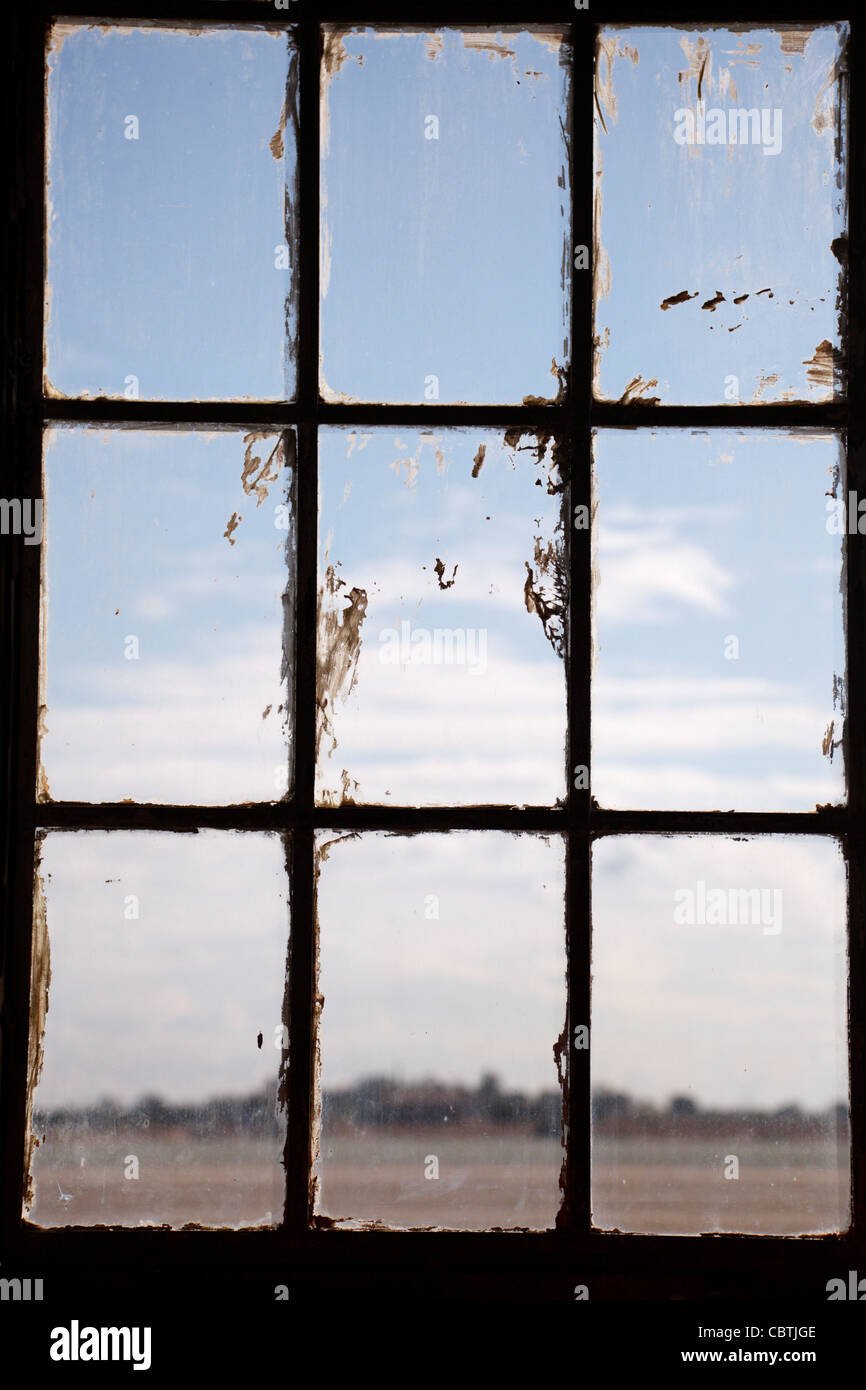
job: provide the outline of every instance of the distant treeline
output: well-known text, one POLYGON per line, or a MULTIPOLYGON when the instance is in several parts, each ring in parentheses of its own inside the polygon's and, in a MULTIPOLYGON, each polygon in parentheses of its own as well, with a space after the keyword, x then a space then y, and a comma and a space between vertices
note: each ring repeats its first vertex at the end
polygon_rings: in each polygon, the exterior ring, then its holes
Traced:
MULTIPOLYGON (((495 1075, 486 1074, 475 1089, 429 1079, 408 1083, 385 1077, 370 1077, 344 1089, 325 1091, 322 1098, 322 1124, 359 1128, 388 1127, 423 1128, 451 1125, 521 1128, 539 1136, 559 1137, 562 1126, 562 1095, 551 1090, 532 1096, 520 1091, 504 1091, 495 1075)), ((847 1105, 837 1103, 820 1112, 809 1112, 792 1103, 776 1110, 703 1109, 691 1097, 675 1096, 663 1107, 639 1101, 624 1093, 601 1089, 592 1096, 592 1120, 596 1133, 611 1135, 700 1135, 720 1130, 749 1132, 762 1137, 801 1137, 845 1130, 848 1123, 847 1105)), ((34 1132, 68 1128, 101 1131, 134 1128, 183 1131, 206 1135, 278 1135, 285 1127, 277 1105, 275 1088, 247 1096, 214 1098, 199 1104, 170 1104, 151 1094, 127 1107, 107 1099, 92 1107, 59 1107, 34 1114, 34 1132)))
POLYGON ((487 1073, 475 1089, 428 1080, 406 1084, 382 1077, 368 1078, 349 1088, 324 1092, 322 1105, 323 1123, 338 1122, 351 1125, 425 1127, 442 1124, 483 1122, 495 1126, 524 1126, 539 1134, 558 1136, 561 1130, 563 1101, 561 1091, 549 1091, 532 1097, 520 1091, 504 1092, 495 1076, 487 1073))
POLYGON ((826 1135, 828 1130, 843 1134, 848 1127, 848 1106, 837 1102, 820 1111, 807 1111, 793 1103, 774 1109, 702 1108, 689 1096, 674 1096, 664 1108, 636 1100, 624 1093, 599 1089, 592 1097, 593 1129, 604 1135, 660 1137, 673 1135, 684 1137, 713 1134, 721 1131, 733 1137, 737 1133, 762 1138, 803 1138, 826 1135))

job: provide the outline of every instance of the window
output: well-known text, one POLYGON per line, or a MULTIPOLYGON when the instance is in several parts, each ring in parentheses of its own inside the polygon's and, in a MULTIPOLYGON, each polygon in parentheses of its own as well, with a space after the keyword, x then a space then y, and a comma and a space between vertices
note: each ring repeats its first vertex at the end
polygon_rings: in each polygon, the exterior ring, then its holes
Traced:
POLYGON ((176 1251, 190 1270, 243 1258, 265 1291, 339 1287, 371 1268, 380 1287, 473 1296, 717 1298, 770 1278, 776 1291, 819 1298, 862 1259, 861 726, 858 352, 859 137, 846 86, 861 41, 846 21, 798 26, 796 6, 759 23, 677 7, 656 25, 564 5, 536 20, 507 5, 422 27, 395 10, 369 26, 361 15, 213 1, 191 17, 17 18, 26 197, 16 204, 15 428, 6 498, 45 499, 37 526, 5 546, 10 824, 3 1067, 5 1263, 42 1277, 72 1250, 150 1270, 176 1251), (39 109, 47 37, 47 134, 39 109), (43 162, 49 179, 43 259, 41 205, 43 162))

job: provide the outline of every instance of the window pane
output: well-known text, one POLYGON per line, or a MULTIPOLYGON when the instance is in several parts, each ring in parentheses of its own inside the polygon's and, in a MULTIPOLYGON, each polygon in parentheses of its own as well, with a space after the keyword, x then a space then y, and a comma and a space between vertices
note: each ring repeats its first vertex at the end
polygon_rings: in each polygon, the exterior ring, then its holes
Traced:
POLYGON ((48 196, 46 374, 49 394, 161 399, 291 399, 295 389, 295 206, 296 134, 295 59, 293 43, 286 31, 100 26, 55 24, 48 56, 48 196))
POLYGON ((566 140, 570 52, 561 29, 404 31, 328 29, 323 62, 321 319, 322 359, 320 390, 326 400, 519 403, 531 395, 546 399, 558 397, 569 355, 568 267, 570 163, 566 140))
POLYGON ((840 325, 844 294, 842 266, 846 264, 845 63, 846 24, 794 29, 605 28, 597 50, 595 279, 596 392, 601 400, 658 399, 663 405, 828 400, 841 393, 840 325))
POLYGON ((840 442, 832 434, 708 431, 607 431, 599 431, 595 443, 598 502, 595 553, 599 581, 595 605, 597 661, 593 693, 593 792, 602 805, 623 808, 807 811, 845 797, 843 753, 845 656, 841 584, 845 524, 840 442))
POLYGON ((320 435, 318 797, 326 805, 345 799, 391 804, 551 803, 564 796, 565 698, 564 662, 566 577, 563 483, 556 444, 545 434, 451 430, 437 432, 325 429, 320 435))
POLYGON ((115 429, 60 427, 47 433, 45 463, 47 545, 44 562, 42 770, 39 795, 59 800, 221 803, 277 800, 288 788, 294 550, 290 466, 282 435, 274 432, 115 429))
POLYGON ((43 1065, 36 1093, 33 1124, 35 1197, 28 1218, 40 1226, 118 1224, 274 1225, 282 1220, 285 1123, 278 1092, 283 1054, 283 1016, 288 934, 288 901, 284 846, 277 836, 202 830, 192 835, 133 832, 49 832, 42 842, 41 867, 47 940, 37 924, 35 966, 37 1004, 34 1031, 44 1022, 43 1065))
POLYGON ((319 1028, 322 1104, 317 1167, 319 1212, 347 1225, 378 1221, 393 1227, 437 1226, 477 1230, 493 1226, 546 1228, 554 1224, 560 1198, 562 1093, 553 1054, 565 1021, 564 848, 559 838, 486 832, 394 836, 369 834, 344 837, 321 831, 318 841, 319 990, 324 999, 319 1028))
POLYGON ((845 867, 837 842, 815 837, 776 836, 731 840, 721 836, 604 838, 593 848, 592 1073, 594 1094, 592 1208, 595 1226, 658 1234, 730 1231, 786 1235, 847 1229, 849 1219, 849 1164, 845 867))

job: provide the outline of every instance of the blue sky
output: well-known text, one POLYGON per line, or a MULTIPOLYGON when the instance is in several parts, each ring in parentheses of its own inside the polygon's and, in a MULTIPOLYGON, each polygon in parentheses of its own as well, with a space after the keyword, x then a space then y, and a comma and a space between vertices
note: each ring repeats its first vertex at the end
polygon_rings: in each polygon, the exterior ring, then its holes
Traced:
POLYGON ((528 612, 525 591, 529 565, 536 589, 553 604, 560 602, 565 545, 562 482, 551 452, 528 434, 511 447, 493 430, 328 430, 322 433, 320 450, 319 582, 330 564, 345 586, 324 601, 326 610, 341 612, 353 587, 365 590, 367 602, 354 685, 329 706, 331 729, 321 746, 319 796, 339 791, 344 769, 357 788, 353 797, 386 803, 442 804, 483 802, 553 803, 565 797, 566 706, 564 661, 554 647, 563 622, 549 624, 550 641, 538 612, 528 612), (412 633, 465 632, 465 662, 417 662, 411 654, 412 633), (408 623, 410 647, 388 662, 389 634, 398 632, 408 623), (535 560, 538 547, 552 562, 544 567, 535 560))
POLYGON ((782 35, 758 28, 740 31, 610 28, 603 31, 598 63, 596 138, 597 212, 602 250, 595 263, 597 392, 602 399, 618 400, 637 376, 657 384, 643 393, 666 404, 711 404, 728 402, 735 377, 740 401, 821 400, 831 395, 830 387, 810 380, 806 365, 821 342, 839 347, 837 300, 840 266, 830 247, 846 226, 844 171, 838 164, 834 141, 839 92, 834 76, 845 26, 826 25, 801 44, 802 31, 782 35), (780 110, 781 149, 772 156, 757 144, 687 145, 675 141, 676 112, 695 108, 700 97, 709 109, 780 110), (685 291, 691 299, 663 310, 662 302, 685 291), (720 292, 725 301, 705 310, 720 292))
MULTIPOLYGON (((841 735, 841 539, 825 529, 839 446, 834 438, 731 431, 600 433, 596 439, 594 794, 606 805, 803 809, 843 796, 840 758, 820 751, 830 721, 841 735)), ((554 35, 350 35, 327 94, 323 213, 322 392, 362 400, 423 401, 427 377, 439 377, 439 401, 509 402, 554 394, 567 351, 569 182, 562 135, 568 73, 554 35), (425 139, 427 116, 437 116, 439 140, 425 139)), ((45 772, 55 798, 219 802, 275 799, 274 767, 289 765, 281 672, 283 596, 292 594, 292 551, 274 513, 289 493, 287 470, 268 480, 264 499, 244 488, 244 430, 120 431, 52 429, 46 444, 45 772), (123 656, 128 634, 141 639, 138 661, 123 656)), ((285 36, 84 31, 68 35, 52 61, 48 376, 58 392, 122 396, 128 375, 139 377, 140 398, 287 399, 295 381, 284 326, 290 271, 274 265, 295 158, 289 126, 277 154, 289 50, 285 36), (127 115, 140 117, 139 140, 124 138, 127 115)), ((368 596, 354 689, 338 693, 333 713, 339 748, 320 763, 319 795, 338 794, 344 770, 362 799, 429 804, 481 800, 552 805, 566 792, 564 666, 527 599, 527 564, 548 601, 556 594, 537 557, 561 549, 560 494, 548 490, 551 455, 485 430, 323 430, 321 435, 320 582, 332 563, 346 586, 324 609, 339 618, 352 587, 368 596), (485 632, 485 669, 382 661, 383 635, 402 626, 485 632)), ((721 400, 727 375, 769 400, 809 387, 803 361, 836 332, 833 237, 842 223, 830 140, 816 116, 834 99, 820 93, 837 41, 831 29, 789 53, 772 36, 714 36, 704 79, 714 101, 783 107, 783 148, 688 149, 672 140, 673 111, 695 99, 697 35, 618 35, 608 49, 615 85, 600 92, 601 232, 611 278, 599 308, 602 390, 617 399, 638 372, 665 401, 721 400), (729 294, 739 287, 751 294, 735 333, 729 294), (661 300, 686 288, 700 297, 661 312, 661 300), (699 306, 719 289, 726 299, 713 313, 699 306)), ((40 1104, 159 1089, 174 1099, 249 1086, 248 1046, 276 988, 272 955, 247 952, 245 935, 279 911, 279 960, 287 927, 271 873, 259 873, 245 837, 212 840, 214 869, 175 839, 116 837, 48 837, 58 847, 48 926, 58 939, 40 1104), (182 972, 158 1033, 112 1057, 118 1009, 142 984, 99 949, 106 878, 163 905, 181 895, 185 950, 202 962, 215 923, 237 939, 251 989, 229 1020, 217 1087, 197 1020, 226 974, 182 972), (68 944, 86 945, 88 992, 68 944), (237 863, 231 899, 214 891, 237 863)), ((327 1020, 325 1076, 344 1084, 355 1062, 381 1071, 412 1060, 473 1084, 487 1068, 530 1090, 553 1085, 550 1050, 562 1025, 559 848, 528 841, 471 854, 430 836, 410 847, 370 838, 331 851, 322 957, 334 985, 327 1020), (510 1007, 508 1045, 487 1045, 463 1000, 471 972, 445 945, 434 985, 393 972, 362 1057, 353 1044, 358 1004, 380 971, 375 942, 417 926, 419 894, 460 905, 443 921, 441 943, 471 932, 472 970, 489 961, 490 1009, 517 971, 522 1007, 510 1007), (389 885, 381 939, 356 887, 360 872, 389 885), (426 1008, 438 1021, 440 1052, 413 1051, 413 1019, 426 1008)), ((804 992, 815 980, 815 1046, 806 1067, 798 1050, 769 1043, 757 1011, 740 1039, 757 1070, 747 1075, 714 1045, 669 940, 652 999, 640 969, 616 971, 617 954, 643 961, 670 885, 719 872, 737 884, 742 862, 694 841, 672 871, 637 843, 599 859, 597 1080, 661 1100, 692 1085, 702 1103, 830 1103, 843 1093, 844 992, 839 985, 841 871, 826 847, 798 840, 748 862, 748 877, 785 890, 791 937, 757 943, 765 966, 784 951, 785 976, 771 977, 773 1039, 797 1036, 804 992), (680 1000, 692 1049, 647 1050, 642 1040, 662 999, 680 1000)), ((718 982, 718 1010, 752 979, 748 947, 723 971, 716 942, 695 938, 690 969, 718 982)))
POLYGON ((841 581, 843 537, 828 527, 830 494, 844 496, 836 480, 842 460, 838 438, 809 432, 648 430, 598 432, 595 439, 598 585, 594 600, 596 653, 593 719, 593 788, 601 804, 619 807, 807 811, 845 798, 844 773, 840 740, 845 669, 841 581), (821 747, 833 725, 826 755, 821 747))
POLYGON ((557 31, 522 33, 443 30, 434 38, 426 33, 355 32, 342 39, 342 63, 323 95, 321 388, 324 398, 423 403, 428 376, 437 376, 440 402, 520 402, 527 395, 555 398, 559 386, 551 364, 562 368, 568 357, 569 299, 565 272, 570 200, 569 167, 562 124, 567 120, 567 52, 557 31))
POLYGON ((296 151, 288 133, 278 154, 270 145, 282 124, 291 42, 285 33, 217 29, 206 35, 173 28, 101 29, 61 25, 49 66, 48 102, 49 156, 47 378, 56 393, 124 397, 128 376, 136 376, 140 399, 290 399, 294 392, 295 364, 286 339, 286 300, 291 287, 292 267, 278 268, 275 249, 285 242, 285 194, 293 186, 296 151))
POLYGON ((847 984, 845 865, 837 842, 817 837, 642 836, 605 838, 593 848, 593 1027, 591 1065, 593 1084, 657 1100, 680 1093, 703 1105, 734 1109, 775 1108, 792 1103, 817 1110, 847 1098, 847 1048, 844 1022, 847 984), (674 918, 675 894, 703 881, 707 888, 772 888, 780 893, 779 931, 754 921, 680 924, 674 918))
POLYGON ((281 441, 277 432, 246 444, 244 430, 106 430, 65 426, 49 433, 45 457, 43 701, 47 707, 41 743, 43 764, 53 799, 212 803, 278 799, 288 787, 290 674, 282 675, 283 595, 294 592, 289 470, 274 453, 281 441), (243 476, 248 451, 261 463, 243 476), (241 518, 226 538, 232 516, 241 518))

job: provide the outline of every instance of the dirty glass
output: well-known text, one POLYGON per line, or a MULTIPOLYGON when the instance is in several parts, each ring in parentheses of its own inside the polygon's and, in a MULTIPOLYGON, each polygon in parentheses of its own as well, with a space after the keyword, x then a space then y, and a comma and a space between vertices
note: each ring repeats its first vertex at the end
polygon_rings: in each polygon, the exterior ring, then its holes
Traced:
POLYGON ((564 665, 566 580, 563 475, 556 442, 542 432, 332 428, 320 432, 317 796, 326 805, 346 800, 396 804, 553 803, 564 796, 566 711, 564 665))
POLYGON ((292 399, 295 389, 296 276, 295 187, 297 121, 294 43, 287 31, 211 26, 206 29, 61 23, 52 26, 48 55, 47 110, 47 164, 46 391, 51 395, 187 400, 292 399))
POLYGON ((416 835, 322 833, 317 838, 320 975, 319 1049, 321 1058, 316 1210, 344 1226, 377 1221, 390 1227, 549 1228, 557 1216, 562 1161, 562 1091, 553 1052, 565 1023, 564 844, 560 837, 482 832, 416 835))
POLYGON ((597 582, 594 604, 596 662, 593 685, 593 793, 603 806, 640 809, 807 811, 844 800, 844 647, 842 565, 848 518, 840 442, 834 435, 803 431, 734 433, 722 430, 600 430, 594 439, 597 504, 594 552, 597 582))
POLYGON ((719 836, 643 836, 605 838, 593 846, 592 1025, 592 1214, 596 1227, 659 1234, 729 1231, 786 1235, 844 1230, 849 1223, 849 1156, 845 867, 837 841, 818 837, 776 835, 734 840, 719 836))
POLYGON ((848 1226, 847 950, 845 946, 845 868, 838 842, 809 835, 776 835, 734 840, 715 835, 636 835, 597 841, 592 852, 592 1218, 598 1227, 648 1233, 741 1232, 784 1235, 841 1230, 848 1226))
POLYGON ((330 29, 326 29, 322 71, 321 394, 327 401, 518 403, 531 396, 547 400, 559 397, 569 356, 570 169, 567 142, 570 52, 561 29, 330 29))
POLYGON ((117 802, 123 800, 211 804, 281 799, 289 785, 294 550, 289 445, 295 437, 270 431, 63 427, 47 431, 44 468, 45 507, 40 798, 117 802))
POLYGON ((696 404, 829 400, 842 392, 843 268, 846 264, 846 24, 809 28, 607 27, 599 35, 596 66, 595 319, 595 390, 601 400, 696 404))
MULTIPOLYGON (((281 1092, 285 980, 288 939, 288 898, 284 845, 276 835, 201 830, 192 834, 85 831, 48 833, 42 842, 34 964, 34 1045, 43 1024, 43 1063, 33 1103, 33 1196, 27 1219, 40 1226, 184 1224, 237 1227, 280 1224, 283 1206, 285 1121, 281 1092)), ((31 1079, 38 1062, 31 1051, 31 1079)))

